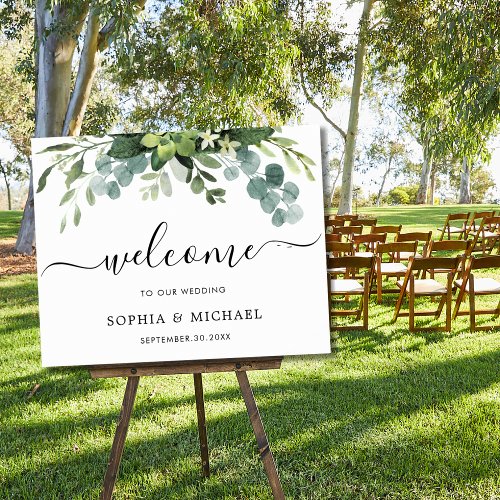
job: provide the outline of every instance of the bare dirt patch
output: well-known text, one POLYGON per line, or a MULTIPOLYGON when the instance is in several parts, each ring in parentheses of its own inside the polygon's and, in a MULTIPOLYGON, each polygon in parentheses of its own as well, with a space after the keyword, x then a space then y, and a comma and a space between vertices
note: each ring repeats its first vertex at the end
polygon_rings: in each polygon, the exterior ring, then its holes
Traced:
POLYGON ((15 275, 31 273, 36 273, 36 256, 28 256, 15 253, 14 248, 16 240, 13 238, 9 238, 0 240, 0 276, 15 275))

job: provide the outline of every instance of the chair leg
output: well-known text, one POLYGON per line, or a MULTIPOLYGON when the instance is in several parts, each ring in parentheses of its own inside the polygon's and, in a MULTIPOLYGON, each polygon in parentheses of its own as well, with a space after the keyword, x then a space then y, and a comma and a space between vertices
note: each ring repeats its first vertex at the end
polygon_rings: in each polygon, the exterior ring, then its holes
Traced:
POLYGON ((414 291, 414 281, 413 276, 410 277, 409 294, 409 328, 410 332, 413 332, 415 328, 414 319, 414 304, 415 298, 414 291))
POLYGON ((382 277, 381 273, 377 273, 377 303, 380 304, 382 303, 382 277))
POLYGON ((475 301, 474 282, 474 278, 472 274, 470 275, 469 284, 469 308, 470 328, 470 332, 474 332, 476 328, 475 313, 475 301))
POLYGON ((370 280, 368 276, 366 274, 365 277, 365 290, 363 298, 364 298, 363 307, 363 326, 365 330, 368 330, 368 317, 369 295, 369 290, 371 286, 370 280))
POLYGON ((446 296, 446 331, 449 332, 451 331, 451 312, 452 290, 452 277, 453 276, 449 275, 448 280, 448 284, 446 296))

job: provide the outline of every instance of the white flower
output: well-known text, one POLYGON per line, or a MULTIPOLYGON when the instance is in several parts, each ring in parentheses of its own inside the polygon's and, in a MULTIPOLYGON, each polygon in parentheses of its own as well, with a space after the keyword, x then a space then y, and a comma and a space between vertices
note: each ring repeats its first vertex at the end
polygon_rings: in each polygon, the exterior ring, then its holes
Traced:
POLYGON ((241 143, 237 141, 231 141, 230 142, 229 137, 226 133, 223 140, 218 140, 218 142, 221 148, 220 153, 223 155, 228 155, 235 160, 237 156, 234 148, 240 147, 241 143))
POLYGON ((209 144, 211 148, 215 148, 214 141, 214 140, 219 138, 221 136, 218 134, 211 134, 211 130, 207 128, 206 132, 202 132, 198 134, 199 137, 203 139, 201 146, 202 150, 204 150, 209 144))

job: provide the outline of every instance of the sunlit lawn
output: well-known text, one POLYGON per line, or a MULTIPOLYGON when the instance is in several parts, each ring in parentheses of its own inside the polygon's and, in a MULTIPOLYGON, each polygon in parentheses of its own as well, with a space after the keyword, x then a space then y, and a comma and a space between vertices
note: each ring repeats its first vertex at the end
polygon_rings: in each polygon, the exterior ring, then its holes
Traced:
MULTIPOLYGON (((470 333, 464 316, 454 323, 452 333, 407 333, 407 317, 391 324, 394 296, 386 296, 380 307, 371 299, 369 332, 353 330, 332 338, 333 353, 328 356, 285 359, 282 370, 249 374, 280 473, 286 497, 301 499, 499 499, 500 491, 500 329, 470 333)), ((30 274, 0 279, 0 499, 60 499, 98 498, 125 385, 124 379, 91 380, 85 369, 41 369, 39 351, 36 277, 30 274), (41 386, 32 398, 28 394, 37 382, 41 386)), ((212 477, 204 480, 201 475, 192 378, 188 376, 142 378, 127 440, 115 498, 124 499, 223 499, 272 498, 256 449, 254 438, 234 374, 204 375, 212 477)), ((398 223, 402 207, 366 210, 379 216, 379 223, 398 223)), ((425 228, 433 229, 444 220, 443 211, 449 207, 425 208, 425 228)))

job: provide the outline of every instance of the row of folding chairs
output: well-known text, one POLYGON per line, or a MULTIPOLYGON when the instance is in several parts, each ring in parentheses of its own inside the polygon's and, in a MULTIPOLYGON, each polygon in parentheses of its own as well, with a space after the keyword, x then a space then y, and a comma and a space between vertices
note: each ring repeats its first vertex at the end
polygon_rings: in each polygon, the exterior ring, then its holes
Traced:
MULTIPOLYGON (((373 283, 376 279, 378 302, 382 293, 398 293, 393 320, 394 323, 400 316, 409 316, 409 331, 432 330, 451 331, 451 319, 464 314, 469 315, 471 332, 476 329, 476 314, 491 314, 498 318, 500 311, 500 302, 495 309, 475 309, 475 299, 477 295, 487 295, 500 294, 500 282, 491 277, 481 275, 475 276, 474 270, 500 269, 500 256, 468 257, 464 254, 453 257, 410 256, 406 266, 395 257, 384 263, 381 258, 382 253, 396 255, 406 251, 416 251, 415 242, 381 244, 377 245, 377 255, 367 256, 346 255, 340 256, 331 255, 327 257, 329 303, 331 317, 355 315, 357 320, 363 317, 362 329, 368 329, 368 305, 373 283), (444 307, 446 312, 446 322, 444 327, 415 328, 415 316, 433 316, 438 319, 444 307), (336 296, 350 297, 352 295, 360 295, 359 307, 352 309, 332 308, 331 299, 336 296), (440 299, 436 310, 416 310, 415 305, 415 298, 427 296, 440 299), (396 289, 382 289, 382 278, 390 276, 398 279, 396 289), (441 283, 435 279, 435 273, 446 273, 446 283, 441 283), (461 311, 460 308, 465 296, 469 296, 469 309, 461 311), (455 306, 452 316, 452 296, 458 290, 455 306), (402 307, 404 299, 408 299, 408 310, 403 312, 402 307), (345 276, 339 280, 339 275, 345 276)), ((360 326, 336 326, 336 329, 356 329, 360 326)))
MULTIPOLYGON (((446 237, 449 241, 454 236, 465 239, 472 233, 476 232, 483 223, 483 219, 487 218, 494 217, 496 212, 491 210, 487 211, 460 213, 452 213, 448 214, 443 227, 437 228, 437 231, 441 232, 440 240, 442 240, 446 237)), ((489 221, 485 221, 487 227, 489 221)))

